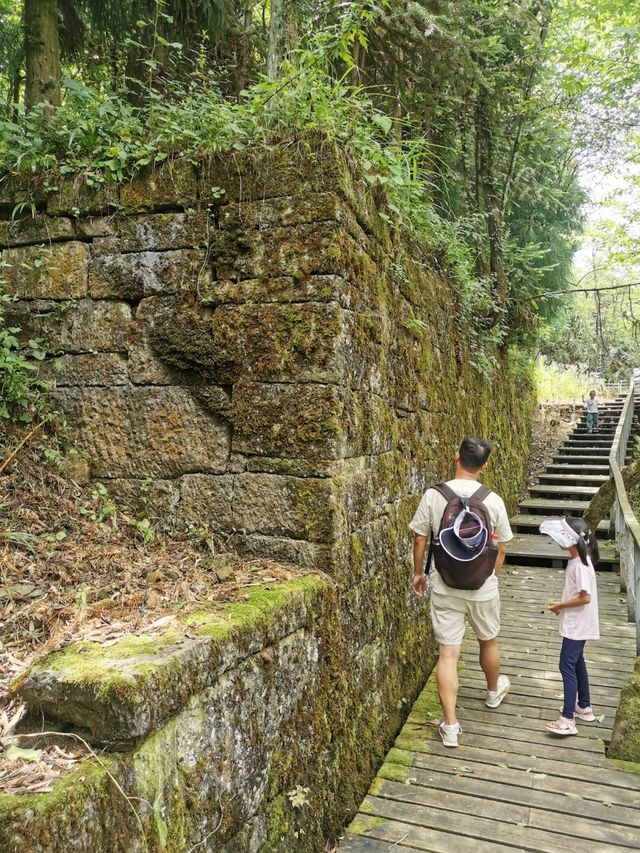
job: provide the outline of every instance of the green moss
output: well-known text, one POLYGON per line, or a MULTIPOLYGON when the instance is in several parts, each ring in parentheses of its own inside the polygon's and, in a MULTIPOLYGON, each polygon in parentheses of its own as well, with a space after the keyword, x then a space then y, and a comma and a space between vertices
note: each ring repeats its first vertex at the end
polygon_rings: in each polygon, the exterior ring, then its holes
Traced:
POLYGON ((198 635, 213 637, 217 640, 223 640, 232 633, 240 631, 250 631, 261 626, 271 624, 282 612, 292 597, 297 594, 302 594, 307 600, 328 585, 327 580, 320 575, 308 574, 267 588, 261 587, 249 588, 246 593, 247 599, 241 602, 226 604, 214 611, 199 611, 184 617, 181 621, 186 625, 196 627, 198 635))
POLYGON ((617 768, 626 772, 632 773, 640 776, 640 763, 636 762, 628 761, 620 759, 610 759, 611 763, 617 768))
POLYGON ((394 746, 387 755, 386 762, 391 763, 396 765, 409 766, 412 764, 411 757, 409 753, 394 746))
POLYGON ((435 719, 440 719, 442 714, 441 708, 434 671, 431 675, 424 689, 414 704, 408 719, 411 722, 417 722, 428 723, 435 719))
POLYGON ((637 658, 634 671, 627 680, 622 690, 608 752, 609 757, 619 759, 627 762, 640 763, 640 658, 637 658))
MULTIPOLYGON (((378 772, 379 777, 387 780, 399 782, 405 782, 409 775, 405 766, 392 763, 387 759, 378 772)), ((371 793, 375 793, 372 788, 371 793)))
POLYGON ((354 818, 347 828, 347 832, 357 835, 368 835, 372 830, 389 822, 387 819, 368 815, 359 815, 355 818, 354 818))
POLYGON ((425 739, 403 734, 401 734, 396 741, 396 746, 404 751, 421 753, 425 754, 429 752, 429 748, 428 741, 425 739))

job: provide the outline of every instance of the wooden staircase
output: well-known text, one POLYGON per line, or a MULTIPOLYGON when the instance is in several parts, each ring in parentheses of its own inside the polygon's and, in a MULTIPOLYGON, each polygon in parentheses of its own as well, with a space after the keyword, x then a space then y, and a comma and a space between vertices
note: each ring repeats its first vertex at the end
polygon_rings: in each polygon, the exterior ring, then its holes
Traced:
MULTIPOLYGON (((586 428, 586 415, 583 415, 573 432, 569 435, 535 485, 530 487, 528 498, 519 504, 517 514, 510 519, 515 538, 507 546, 507 564, 511 565, 565 568, 566 554, 554 543, 541 536, 538 529, 543 518, 565 515, 581 516, 592 497, 609 478, 609 454, 624 401, 619 398, 600 407, 599 426, 590 433, 586 428)), ((600 560, 598 570, 618 571, 619 562, 611 536, 609 520, 605 519, 597 526, 596 534, 599 539, 600 560)))

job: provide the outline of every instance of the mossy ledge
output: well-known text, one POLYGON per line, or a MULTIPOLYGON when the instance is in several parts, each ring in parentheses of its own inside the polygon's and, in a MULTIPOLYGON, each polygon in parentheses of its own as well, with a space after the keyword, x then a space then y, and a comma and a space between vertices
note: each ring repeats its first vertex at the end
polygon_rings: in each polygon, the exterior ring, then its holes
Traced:
POLYGON ((14 691, 32 707, 43 711, 46 715, 89 731, 95 740, 119 746, 134 742, 154 731, 187 703, 190 697, 216 682, 222 673, 239 664, 243 659, 308 624, 316 595, 331 582, 319 575, 304 575, 293 580, 249 589, 245 601, 221 605, 211 610, 203 610, 181 618, 176 625, 157 637, 128 635, 108 646, 86 641, 73 643, 34 666, 14 684, 14 691))

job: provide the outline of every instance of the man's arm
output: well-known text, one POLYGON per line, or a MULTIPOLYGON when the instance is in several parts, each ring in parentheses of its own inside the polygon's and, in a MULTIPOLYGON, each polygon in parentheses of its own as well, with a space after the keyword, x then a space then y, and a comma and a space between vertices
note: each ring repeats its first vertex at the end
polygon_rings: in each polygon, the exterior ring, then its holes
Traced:
POLYGON ((496 561, 494 567, 494 571, 496 575, 498 575, 504 563, 506 555, 506 542, 498 542, 498 552, 496 557, 496 561))
POLYGON ((421 597, 425 591, 427 582, 427 578, 424 569, 424 557, 428 541, 428 537, 416 533, 414 534, 413 551, 413 580, 412 585, 414 593, 421 597))

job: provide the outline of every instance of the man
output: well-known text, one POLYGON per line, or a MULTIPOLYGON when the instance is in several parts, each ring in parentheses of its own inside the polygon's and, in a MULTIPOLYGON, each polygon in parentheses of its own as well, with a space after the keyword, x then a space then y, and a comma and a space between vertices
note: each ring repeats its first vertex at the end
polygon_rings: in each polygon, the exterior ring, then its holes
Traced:
MULTIPOLYGON (((506 542, 513 538, 504 502, 497 494, 490 492, 483 502, 492 523, 489 534, 497 547, 494 571, 478 589, 461 589, 446 585, 435 565, 427 578, 424 568, 424 558, 431 536, 437 537, 442 516, 447 506, 447 500, 434 488, 429 488, 425 493, 410 524, 414 532, 413 561, 414 568, 413 589, 416 595, 423 596, 429 584, 431 591, 431 614, 434 633, 440 647, 436 678, 444 719, 439 728, 444 746, 458 747, 458 736, 462 730, 456 717, 456 703, 458 688, 457 664, 464 635, 466 615, 480 644, 479 661, 487 682, 486 706, 497 709, 510 689, 509 679, 500 673, 500 655, 497 638, 500 630, 500 602, 497 575, 504 562, 506 551, 506 542)), ((469 498, 480 488, 479 479, 486 469, 491 447, 488 441, 475 437, 466 437, 455 456, 456 464, 455 478, 445 484, 460 498, 469 498)))

